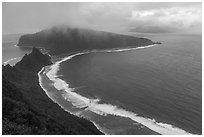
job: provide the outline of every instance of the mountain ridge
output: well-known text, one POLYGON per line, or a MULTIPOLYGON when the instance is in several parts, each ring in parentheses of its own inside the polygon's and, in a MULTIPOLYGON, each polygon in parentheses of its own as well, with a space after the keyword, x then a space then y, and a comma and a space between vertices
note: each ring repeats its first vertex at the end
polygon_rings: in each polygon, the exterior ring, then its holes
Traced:
POLYGON ((39 84, 37 72, 43 67, 52 63, 47 55, 41 53, 39 49, 34 47, 31 53, 23 57, 21 61, 14 66, 7 65, 2 67, 2 134, 7 135, 19 134, 22 135, 38 135, 43 134, 48 135, 48 134, 52 135, 56 134, 59 135, 78 134, 76 135, 102 134, 94 125, 94 124, 87 120, 73 115, 67 112, 66 112, 55 103, 49 99, 39 84))
POLYGON ((48 50, 49 50, 51 55, 56 55, 65 53, 78 52, 85 50, 101 49, 122 48, 134 47, 145 46, 155 44, 155 43, 148 39, 144 38, 140 38, 121 34, 117 34, 109 32, 99 31, 89 29, 79 28, 64 27, 60 27, 56 26, 58 27, 53 27, 50 29, 46 29, 36 33, 23 35, 21 36, 17 45, 20 46, 30 46, 43 47, 48 50))
POLYGON ((35 47, 33 47, 32 50, 33 51, 29 54, 25 54, 21 60, 22 61, 17 62, 15 65, 15 67, 21 69, 34 70, 39 71, 39 69, 46 65, 50 65, 53 63, 49 60, 52 59, 47 55, 40 52, 40 50, 39 50, 35 47))

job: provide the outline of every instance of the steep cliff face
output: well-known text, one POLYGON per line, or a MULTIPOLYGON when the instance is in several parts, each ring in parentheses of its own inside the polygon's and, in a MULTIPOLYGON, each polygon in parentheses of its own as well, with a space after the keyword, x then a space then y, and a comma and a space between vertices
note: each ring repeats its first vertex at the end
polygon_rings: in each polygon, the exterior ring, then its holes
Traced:
POLYGON ((28 134, 61 134, 66 133, 66 129, 59 123, 51 117, 46 114, 47 113, 41 112, 40 112, 34 107, 32 105, 22 92, 28 92, 20 87, 18 87, 3 76, 2 79, 2 134, 8 134, 6 135, 17 134, 21 134, 19 135, 28 134))
POLYGON ((97 31, 86 29, 82 29, 66 27, 53 27, 53 28, 41 31, 37 33, 33 34, 24 35, 20 37, 18 44, 18 46, 35 46, 44 47, 49 50, 51 54, 57 54, 73 52, 85 50, 98 49, 122 48, 133 47, 144 46, 149 45, 154 43, 151 40, 143 38, 139 38, 131 36, 123 35, 116 34, 107 32, 97 31))
POLYGON ((22 69, 34 70, 39 71, 39 68, 40 70, 43 66, 50 65, 53 63, 50 60, 49 56, 47 55, 42 54, 37 48, 33 47, 32 52, 29 54, 27 55, 26 53, 25 55, 22 59, 22 60, 17 63, 16 62, 15 68, 22 69))
POLYGON ((90 122, 82 118, 79 118, 66 112, 62 109, 59 106, 49 99, 45 93, 39 85, 37 72, 44 66, 49 65, 52 63, 49 59, 49 57, 41 53, 37 48, 33 48, 32 52, 29 54, 24 56, 23 59, 14 66, 7 65, 2 67, 2 134, 56 134, 60 135, 69 134, 103 134, 90 122))

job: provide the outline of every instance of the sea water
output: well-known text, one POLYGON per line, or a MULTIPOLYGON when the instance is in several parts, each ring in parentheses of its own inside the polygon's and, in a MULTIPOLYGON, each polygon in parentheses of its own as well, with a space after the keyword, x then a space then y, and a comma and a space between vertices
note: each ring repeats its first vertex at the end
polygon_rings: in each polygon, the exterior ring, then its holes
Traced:
MULTIPOLYGON (((67 101, 72 103, 74 107, 84 108, 84 113, 88 110, 103 117, 107 117, 107 121, 103 119, 103 125, 109 129, 113 129, 114 133, 122 134, 122 132, 127 133, 135 133, 133 128, 128 124, 127 129, 119 122, 117 123, 114 118, 110 118, 107 116, 115 116, 131 120, 133 125, 136 122, 160 134, 186 134, 190 133, 195 134, 201 134, 202 128, 202 63, 202 47, 201 36, 197 35, 164 35, 160 36, 153 36, 151 39, 162 42, 162 44, 148 48, 142 49, 123 51, 125 52, 94 52, 77 55, 59 63, 57 74, 61 81, 61 85, 67 85, 64 88, 61 86, 58 90, 72 91, 67 94, 62 94, 67 101), (67 89, 68 87, 72 89, 67 89)), ((87 114, 91 120, 91 114, 87 114)))

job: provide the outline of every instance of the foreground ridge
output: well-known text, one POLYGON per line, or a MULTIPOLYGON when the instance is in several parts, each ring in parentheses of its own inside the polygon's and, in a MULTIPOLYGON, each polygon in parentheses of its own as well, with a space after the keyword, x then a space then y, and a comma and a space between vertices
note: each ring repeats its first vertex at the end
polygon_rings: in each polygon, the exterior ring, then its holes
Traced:
POLYGON ((52 63, 47 55, 41 53, 39 49, 34 47, 31 53, 23 57, 22 60, 12 67, 11 65, 2 66, 3 71, 2 74, 2 134, 9 134, 7 135, 16 134, 36 134, 34 135, 43 134, 56 134, 60 135, 67 134, 102 134, 91 122, 85 119, 77 117, 68 113, 63 110, 56 104, 49 99, 44 93, 43 89, 39 86, 38 81, 38 77, 37 72, 43 67, 52 64, 52 63))

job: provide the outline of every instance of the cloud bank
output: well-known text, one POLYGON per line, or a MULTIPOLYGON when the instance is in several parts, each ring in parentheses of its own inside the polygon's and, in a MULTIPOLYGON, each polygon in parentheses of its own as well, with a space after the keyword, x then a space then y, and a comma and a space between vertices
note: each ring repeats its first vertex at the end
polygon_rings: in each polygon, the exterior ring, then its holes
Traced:
POLYGON ((106 31, 122 33, 130 32, 141 33, 202 33, 202 3, 147 3, 90 3, 68 3, 3 3, 3 33, 30 33, 41 30, 41 29, 48 28, 54 25, 64 24, 69 25, 75 27, 82 27, 89 28, 106 31))

